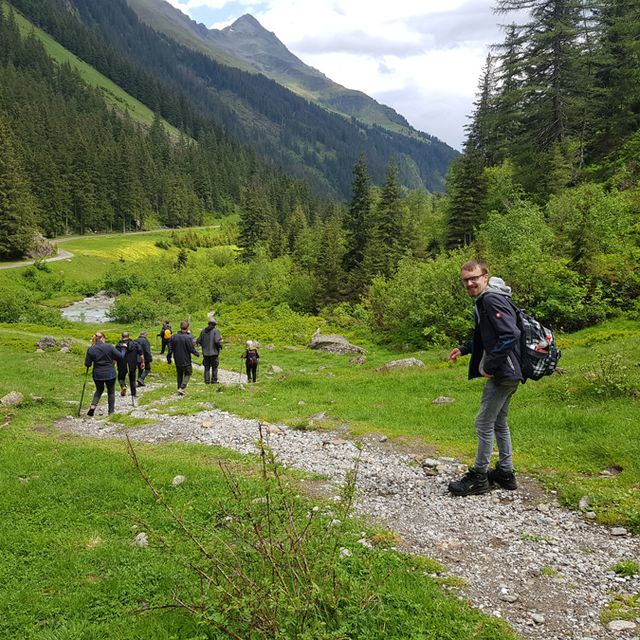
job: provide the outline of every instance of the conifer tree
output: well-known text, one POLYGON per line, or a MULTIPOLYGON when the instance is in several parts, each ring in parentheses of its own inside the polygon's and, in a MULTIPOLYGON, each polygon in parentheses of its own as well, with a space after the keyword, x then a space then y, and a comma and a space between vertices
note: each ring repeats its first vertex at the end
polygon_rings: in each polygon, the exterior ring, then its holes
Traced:
POLYGON ((20 257, 27 252, 31 244, 35 228, 35 205, 17 150, 14 137, 4 117, 0 114, 0 256, 4 258, 20 257))
POLYGON ((315 279, 317 283, 316 292, 316 303, 318 307, 337 304, 345 298, 345 276, 342 266, 346 244, 339 214, 335 212, 323 225, 320 243, 318 260, 314 271, 315 279))
MULTIPOLYGON (((386 276, 390 276, 396 269, 398 264, 404 253, 406 245, 403 226, 404 220, 404 209, 398 176, 397 165, 391 161, 388 166, 385 182, 382 188, 379 202, 377 207, 374 232, 370 235, 377 236, 379 248, 382 252, 380 259, 381 268, 379 272, 386 276)), ((377 273, 370 273, 371 277, 377 273)))
POLYGON ((368 173, 368 169, 364 155, 361 152, 353 169, 352 197, 348 211, 344 221, 347 242, 344 260, 344 268, 348 273, 358 268, 362 263, 369 238, 371 210, 370 179, 368 173))

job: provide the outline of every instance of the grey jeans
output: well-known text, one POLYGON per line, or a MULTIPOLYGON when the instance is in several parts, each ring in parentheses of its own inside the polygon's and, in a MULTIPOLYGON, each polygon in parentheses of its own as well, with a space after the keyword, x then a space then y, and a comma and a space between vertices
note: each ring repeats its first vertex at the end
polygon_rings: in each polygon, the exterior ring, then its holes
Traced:
POLYGON ((510 401, 518 386, 519 381, 508 381, 497 385, 494 380, 488 379, 484 385, 480 407, 475 419, 475 425, 478 441, 477 452, 474 467, 477 471, 487 473, 493 448, 494 435, 498 447, 499 457, 498 466, 505 471, 513 470, 512 459, 512 446, 510 432, 507 422, 507 417, 510 401))

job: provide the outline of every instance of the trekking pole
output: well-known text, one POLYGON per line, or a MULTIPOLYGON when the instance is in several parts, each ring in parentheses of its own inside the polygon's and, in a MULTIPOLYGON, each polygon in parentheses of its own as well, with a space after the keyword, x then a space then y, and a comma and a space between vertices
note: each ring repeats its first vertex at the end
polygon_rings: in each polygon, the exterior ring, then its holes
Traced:
POLYGON ((88 377, 89 367, 86 367, 85 379, 84 380, 78 411, 77 415, 80 417, 82 406, 84 396, 88 377))
POLYGON ((240 361, 239 379, 238 384, 240 385, 242 381, 241 379, 242 375, 242 356, 240 356, 241 363, 240 361))

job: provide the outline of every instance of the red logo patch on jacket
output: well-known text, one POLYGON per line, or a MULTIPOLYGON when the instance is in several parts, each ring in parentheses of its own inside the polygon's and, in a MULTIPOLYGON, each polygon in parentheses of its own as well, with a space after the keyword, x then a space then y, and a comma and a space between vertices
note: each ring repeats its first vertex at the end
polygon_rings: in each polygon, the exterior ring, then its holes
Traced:
POLYGON ((495 316, 497 317, 495 318, 499 318, 498 319, 502 317, 501 313, 500 312, 496 312, 495 316))

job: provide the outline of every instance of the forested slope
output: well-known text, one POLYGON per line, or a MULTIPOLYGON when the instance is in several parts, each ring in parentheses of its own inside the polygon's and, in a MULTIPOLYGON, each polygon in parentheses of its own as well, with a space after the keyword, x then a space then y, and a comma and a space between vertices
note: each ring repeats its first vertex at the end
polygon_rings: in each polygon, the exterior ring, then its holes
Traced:
POLYGON ((374 179, 381 180, 390 158, 398 163, 400 181, 407 186, 437 190, 442 188, 444 174, 450 161, 458 154, 439 140, 412 139, 374 126, 370 127, 331 113, 311 103, 261 75, 251 74, 219 64, 209 57, 181 45, 141 23, 124 0, 113 0, 108 3, 91 0, 14 0, 12 4, 68 48, 160 114, 179 129, 197 137, 203 119, 221 126, 236 139, 252 146, 258 154, 291 173, 307 178, 318 193, 346 198, 350 191, 350 170, 361 151, 367 156, 374 179))

